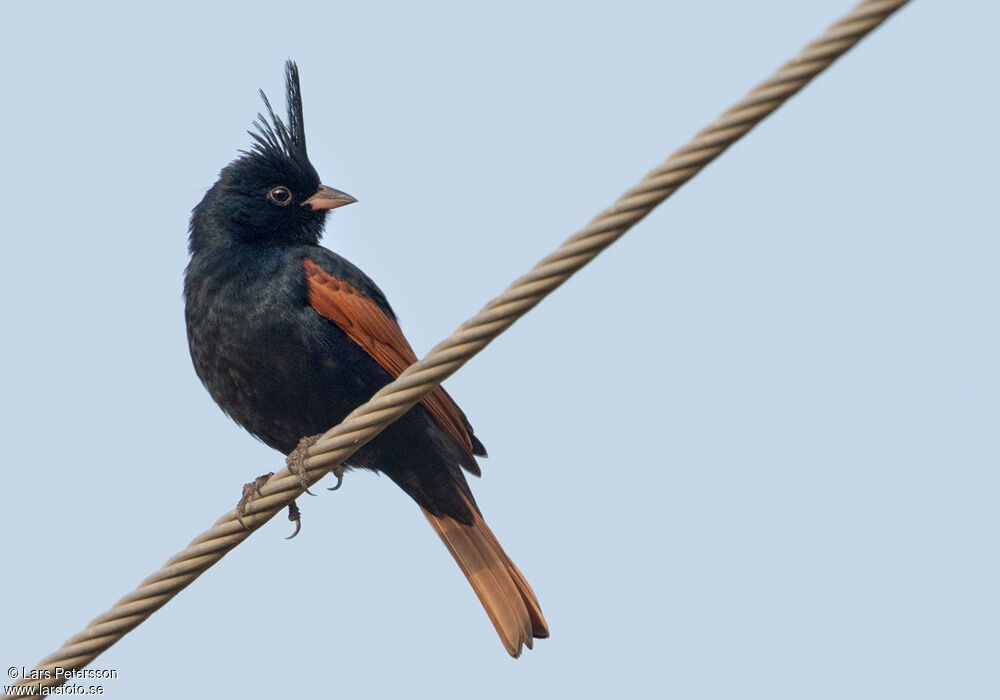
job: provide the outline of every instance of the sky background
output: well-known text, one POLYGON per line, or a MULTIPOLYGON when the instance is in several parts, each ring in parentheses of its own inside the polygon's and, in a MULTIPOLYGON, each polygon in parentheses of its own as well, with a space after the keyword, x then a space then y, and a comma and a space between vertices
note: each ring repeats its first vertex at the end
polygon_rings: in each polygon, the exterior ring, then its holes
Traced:
MULTIPOLYGON (((92 665, 119 671, 106 697, 351 697, 995 698, 1000 690, 1000 372, 998 178, 998 4, 921 0, 904 9, 447 382, 490 451, 474 490, 488 521, 537 592, 553 634, 517 661, 509 659, 466 581, 415 506, 385 478, 354 473, 337 493, 302 498, 303 532, 288 543, 289 523, 279 516, 92 665)), ((850 0, 671 3, 618 1, 614 3, 22 3, 5 11, 0 33, 3 235, 0 436, 4 460, 0 666, 33 666, 235 505, 242 484, 283 461, 223 416, 200 385, 188 359, 181 292, 189 212, 241 147, 260 104, 258 87, 282 104, 282 63, 290 56, 300 63, 310 155, 324 180, 361 200, 331 216, 324 243, 364 268, 387 292, 418 355, 426 351, 850 8, 850 0)))

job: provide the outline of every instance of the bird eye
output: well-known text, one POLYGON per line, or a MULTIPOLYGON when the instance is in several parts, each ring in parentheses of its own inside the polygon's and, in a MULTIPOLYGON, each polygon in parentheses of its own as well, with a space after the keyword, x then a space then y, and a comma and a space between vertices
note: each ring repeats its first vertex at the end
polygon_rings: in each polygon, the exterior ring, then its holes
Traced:
POLYGON ((292 200, 292 195, 289 189, 283 186, 273 187, 268 193, 267 196, 271 201, 280 206, 287 206, 292 200))

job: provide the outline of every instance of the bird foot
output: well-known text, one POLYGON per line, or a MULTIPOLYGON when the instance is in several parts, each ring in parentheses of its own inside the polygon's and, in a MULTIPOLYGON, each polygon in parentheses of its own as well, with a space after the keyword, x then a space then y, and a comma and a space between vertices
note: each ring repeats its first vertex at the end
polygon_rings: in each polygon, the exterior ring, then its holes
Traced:
POLYGON ((289 470, 293 475, 297 476, 304 491, 310 495, 315 495, 308 489, 307 473, 305 462, 308 457, 308 451, 319 439, 321 435, 315 435, 302 438, 296 447, 286 458, 286 464, 289 470))
MULTIPOLYGON (((309 456, 308 450, 319 441, 321 434, 301 438, 296 448, 286 457, 286 464, 290 472, 298 478, 304 492, 310 495, 316 495, 309 491, 307 477, 308 471, 305 464, 306 460, 309 456)), ((301 511, 294 500, 288 507, 288 519, 295 524, 295 531, 285 539, 291 539, 297 536, 301 529, 301 511)), ((337 484, 328 490, 337 490, 343 483, 344 467, 338 466, 331 470, 337 478, 337 484)))
MULTIPOLYGON (((314 495, 308 488, 305 462, 308 457, 308 450, 320 440, 321 434, 302 438, 295 449, 287 456, 286 463, 290 472, 299 478, 303 490, 310 495, 314 495)), ((342 485, 345 471, 343 465, 339 465, 331 470, 338 482, 327 490, 333 491, 339 489, 342 485)))
POLYGON ((249 531, 249 528, 244 521, 243 517, 246 513, 246 505, 256 496, 262 496, 261 488, 273 474, 273 472, 269 472, 256 478, 254 481, 244 484, 241 497, 236 508, 236 516, 241 525, 249 531))

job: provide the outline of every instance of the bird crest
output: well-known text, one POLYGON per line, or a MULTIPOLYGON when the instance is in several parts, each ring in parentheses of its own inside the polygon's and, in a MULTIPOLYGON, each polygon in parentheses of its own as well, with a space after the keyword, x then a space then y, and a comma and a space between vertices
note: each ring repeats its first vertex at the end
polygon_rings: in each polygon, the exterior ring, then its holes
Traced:
POLYGON ((286 97, 287 103, 287 124, 277 115, 263 89, 259 93, 264 103, 267 114, 258 113, 257 118, 253 123, 255 129, 248 132, 255 142, 250 151, 242 151, 246 155, 269 164, 289 159, 305 171, 312 169, 307 156, 300 82, 297 66, 293 61, 287 60, 285 66, 286 97))

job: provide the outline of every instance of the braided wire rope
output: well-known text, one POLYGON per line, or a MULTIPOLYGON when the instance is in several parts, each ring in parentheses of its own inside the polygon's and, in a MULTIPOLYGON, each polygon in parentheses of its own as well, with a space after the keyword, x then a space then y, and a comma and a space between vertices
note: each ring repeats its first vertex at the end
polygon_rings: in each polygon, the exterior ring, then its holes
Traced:
MULTIPOLYGON (((321 437, 307 452, 305 482, 311 486, 404 413, 539 302, 605 249, 691 178, 910 0, 865 0, 706 128, 578 232, 459 327, 454 333, 321 437)), ((234 510, 229 512, 99 617, 36 665, 36 671, 83 668, 128 633, 304 492, 302 481, 285 469, 273 475, 260 489, 259 496, 248 504, 241 525, 234 510)), ((22 679, 17 685, 33 685, 39 688, 61 685, 67 679, 51 677, 37 680, 22 679)))

